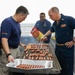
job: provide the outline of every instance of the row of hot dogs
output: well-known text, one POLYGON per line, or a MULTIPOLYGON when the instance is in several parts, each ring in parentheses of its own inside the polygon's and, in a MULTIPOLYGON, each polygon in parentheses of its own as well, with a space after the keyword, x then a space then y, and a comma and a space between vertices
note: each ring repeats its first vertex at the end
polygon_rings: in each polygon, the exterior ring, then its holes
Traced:
POLYGON ((44 68, 46 66, 38 65, 33 65, 25 64, 21 64, 15 67, 18 67, 16 68, 25 69, 37 69, 44 68))

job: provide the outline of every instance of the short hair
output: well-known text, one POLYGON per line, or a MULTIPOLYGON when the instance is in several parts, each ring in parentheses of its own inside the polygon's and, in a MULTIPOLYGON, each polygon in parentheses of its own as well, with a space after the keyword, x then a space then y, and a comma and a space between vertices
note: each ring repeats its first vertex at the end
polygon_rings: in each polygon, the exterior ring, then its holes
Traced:
POLYGON ((54 12, 58 12, 59 14, 59 9, 57 7, 53 7, 50 9, 54 12))
POLYGON ((45 13, 43 12, 41 12, 40 15, 45 15, 45 13))
POLYGON ((19 6, 16 10, 16 14, 22 13, 25 14, 29 14, 28 9, 27 8, 23 6, 19 6))

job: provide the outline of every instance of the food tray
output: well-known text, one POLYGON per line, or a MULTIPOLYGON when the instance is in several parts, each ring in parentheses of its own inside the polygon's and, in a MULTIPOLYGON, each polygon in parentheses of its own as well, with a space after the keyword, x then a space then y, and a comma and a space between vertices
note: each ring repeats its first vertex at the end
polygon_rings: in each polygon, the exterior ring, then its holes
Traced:
POLYGON ((53 61, 51 61, 45 60, 47 61, 43 60, 36 60, 22 59, 15 59, 14 63, 12 62, 8 63, 6 66, 10 68, 8 69, 12 72, 16 72, 30 74, 47 74, 57 72, 57 70, 52 71, 54 70, 52 70, 53 66, 53 61), (46 67, 42 68, 38 69, 39 68, 33 69, 26 69, 28 70, 24 69, 22 69, 15 67, 21 64, 25 64, 34 65, 41 65, 46 67))

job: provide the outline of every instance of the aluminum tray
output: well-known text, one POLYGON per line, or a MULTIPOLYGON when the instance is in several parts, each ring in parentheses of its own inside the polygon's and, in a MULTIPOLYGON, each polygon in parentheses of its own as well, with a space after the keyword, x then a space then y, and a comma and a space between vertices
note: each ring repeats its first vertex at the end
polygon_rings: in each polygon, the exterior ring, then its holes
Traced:
POLYGON ((29 74, 55 74, 60 72, 56 70, 58 69, 53 69, 53 61, 43 60, 36 60, 22 59, 15 59, 14 63, 11 62, 6 65, 6 66, 10 68, 8 69, 12 72, 24 73, 29 74), (35 69, 30 69, 28 70, 16 68, 17 64, 18 66, 20 64, 24 64, 37 65, 41 65, 45 66, 45 68, 35 69), (48 65, 49 65, 49 66, 48 67, 48 65))

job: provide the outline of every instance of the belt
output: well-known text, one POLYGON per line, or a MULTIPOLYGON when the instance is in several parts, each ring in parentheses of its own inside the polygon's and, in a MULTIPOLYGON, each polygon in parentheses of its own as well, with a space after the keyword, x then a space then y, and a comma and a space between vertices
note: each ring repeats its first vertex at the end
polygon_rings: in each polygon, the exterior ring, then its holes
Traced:
POLYGON ((66 44, 63 44, 55 43, 59 46, 64 46, 66 44))

